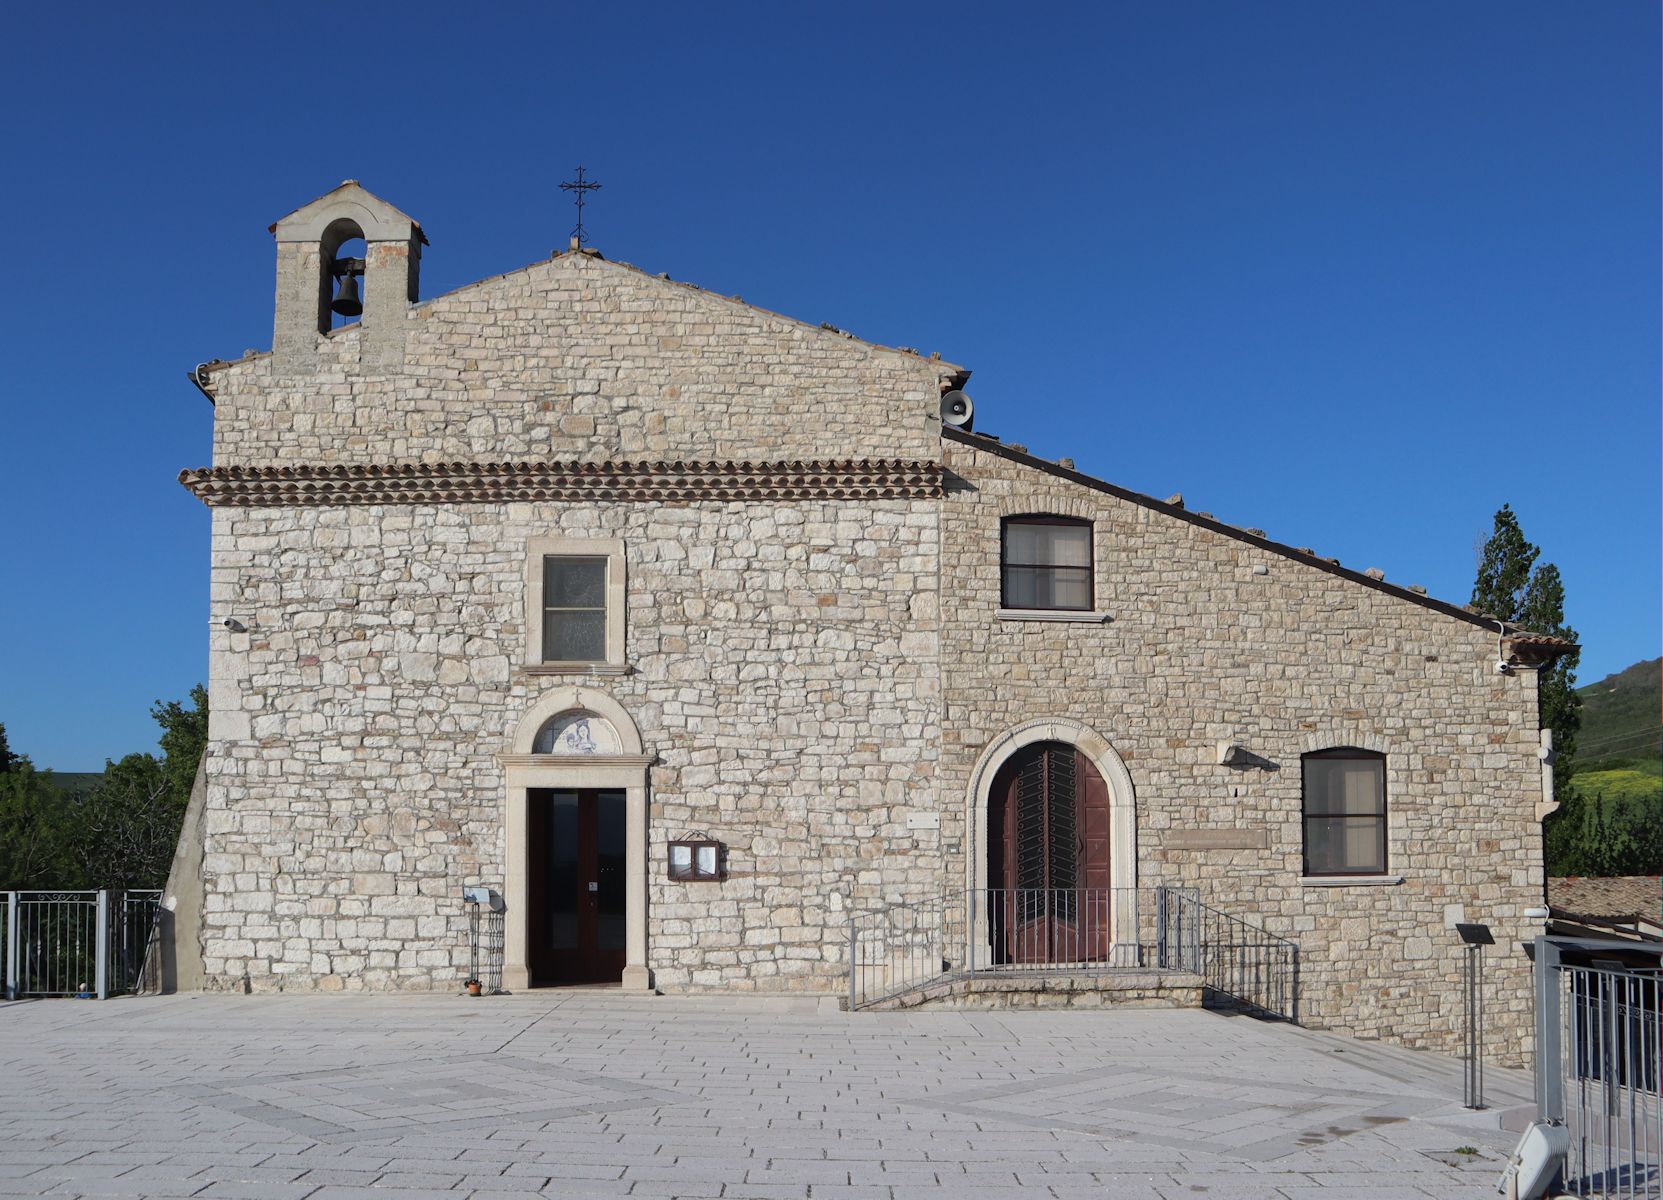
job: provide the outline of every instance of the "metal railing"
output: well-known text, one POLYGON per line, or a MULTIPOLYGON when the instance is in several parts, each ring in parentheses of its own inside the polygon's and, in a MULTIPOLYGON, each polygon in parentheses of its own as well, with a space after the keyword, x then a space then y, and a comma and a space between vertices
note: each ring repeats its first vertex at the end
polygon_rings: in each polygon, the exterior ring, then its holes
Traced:
POLYGON ((873 911, 849 914, 848 966, 849 970, 849 1008, 853 1010, 906 994, 961 971, 966 937, 966 908, 962 901, 950 906, 947 895, 894 900, 873 911))
POLYGON ((1298 943, 1271 933, 1257 925, 1202 903, 1194 889, 1164 886, 1157 889, 1158 965, 1164 969, 1185 970, 1202 976, 1205 996, 1210 1003, 1298 1023, 1298 943))
POLYGON ((970 889, 965 892, 897 899, 875 909, 849 916, 849 1008, 860 1009, 968 975, 1029 972, 1086 973, 1153 968, 1199 974, 1212 1000, 1289 1020, 1297 1020, 1297 945, 1201 903, 1192 890, 1165 888, 970 889))
POLYGON ((158 991, 161 984, 160 925, 162 918, 162 889, 129 889, 119 893, 111 893, 112 898, 119 896, 119 907, 113 911, 114 921, 110 951, 113 986, 118 990, 130 993, 158 991))
POLYGON ((154 988, 159 969, 156 932, 160 916, 160 890, 13 891, 0 894, 3 899, 3 930, 0 934, 0 994, 11 1000, 22 997, 67 996, 102 999, 114 993, 154 988))
POLYGON ((1541 938, 1537 943, 1537 1105, 1541 1118, 1563 1122, 1569 1137, 1569 1154, 1562 1173, 1561 1190, 1573 1196, 1663 1197, 1663 1097, 1659 1094, 1663 1040, 1663 974, 1657 967, 1636 967, 1608 959, 1596 965, 1573 965, 1560 960, 1561 949, 1541 938))
POLYGON ((1090 971, 1142 967, 1146 961, 1147 931, 1140 926, 1139 890, 1135 888, 1019 889, 977 889, 969 892, 971 929, 966 958, 970 971, 1090 971))

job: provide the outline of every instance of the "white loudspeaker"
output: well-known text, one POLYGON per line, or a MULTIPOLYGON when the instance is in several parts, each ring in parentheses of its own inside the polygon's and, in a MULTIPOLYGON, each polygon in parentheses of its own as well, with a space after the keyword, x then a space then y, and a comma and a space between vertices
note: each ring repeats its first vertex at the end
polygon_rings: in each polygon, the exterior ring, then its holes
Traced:
POLYGON ((970 397, 963 391, 954 389, 942 395, 940 403, 940 414, 942 422, 946 425, 969 432, 973 430, 973 419, 974 407, 970 397))

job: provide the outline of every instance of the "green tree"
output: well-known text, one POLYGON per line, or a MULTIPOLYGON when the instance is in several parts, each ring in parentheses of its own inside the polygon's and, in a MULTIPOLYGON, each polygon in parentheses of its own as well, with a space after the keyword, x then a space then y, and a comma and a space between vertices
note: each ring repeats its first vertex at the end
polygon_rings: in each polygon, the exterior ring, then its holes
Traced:
POLYGON ((71 794, 55 785, 50 772, 36 771, 27 757, 10 753, 0 726, 0 888, 100 888, 161 887, 165 882, 196 773, 207 741, 208 708, 206 690, 199 684, 189 694, 189 707, 178 701, 156 701, 150 712, 161 728, 160 758, 148 753, 131 754, 116 762, 107 762, 101 778, 83 794, 71 794))
MULTIPOLYGON (((1553 563, 1538 564, 1541 549, 1529 542, 1509 504, 1495 514, 1493 531, 1482 548, 1471 603, 1479 611, 1534 632, 1559 637, 1574 643, 1578 635, 1564 620, 1565 594, 1560 572, 1553 563)), ((1580 651, 1573 651, 1537 673, 1541 727, 1552 730, 1556 758, 1554 768, 1556 790, 1567 794, 1580 722, 1580 700, 1575 691, 1575 673, 1580 651)))
POLYGON ((150 713, 163 729, 159 744, 164 756, 162 762, 169 796, 183 808, 187 802, 207 742, 208 732, 208 699, 204 687, 200 683, 192 688, 189 697, 193 707, 187 709, 179 701, 155 702, 150 713))
POLYGON ((113 888, 160 887, 165 883, 184 813, 184 803, 173 798, 166 764, 152 755, 140 752, 106 765, 103 777, 77 805, 71 833, 72 856, 88 886, 113 888))
POLYGON ((71 869, 64 805, 48 771, 37 771, 26 756, 12 755, 0 777, 0 890, 46 887, 74 887, 80 882, 71 869))

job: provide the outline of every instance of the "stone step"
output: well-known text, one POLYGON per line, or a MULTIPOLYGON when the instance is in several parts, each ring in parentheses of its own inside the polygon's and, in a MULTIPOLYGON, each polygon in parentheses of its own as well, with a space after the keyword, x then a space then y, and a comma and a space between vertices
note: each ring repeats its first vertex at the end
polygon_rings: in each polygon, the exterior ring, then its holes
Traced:
POLYGON ((1132 1008, 1201 1008, 1203 1000, 1203 980, 1198 973, 1146 969, 1130 969, 1104 972, 1034 971, 985 972, 942 979, 862 1008, 864 1012, 925 1008, 1042 1009, 1127 1007, 1132 1008))

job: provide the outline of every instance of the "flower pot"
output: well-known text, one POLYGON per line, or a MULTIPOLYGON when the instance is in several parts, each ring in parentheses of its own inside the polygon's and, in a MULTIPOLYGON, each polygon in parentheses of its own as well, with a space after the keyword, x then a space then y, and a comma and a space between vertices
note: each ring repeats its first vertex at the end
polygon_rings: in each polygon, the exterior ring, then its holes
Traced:
POLYGON ((478 996, 482 995, 482 986, 480 982, 476 980, 471 980, 466 983, 467 994, 471 996, 478 996))

